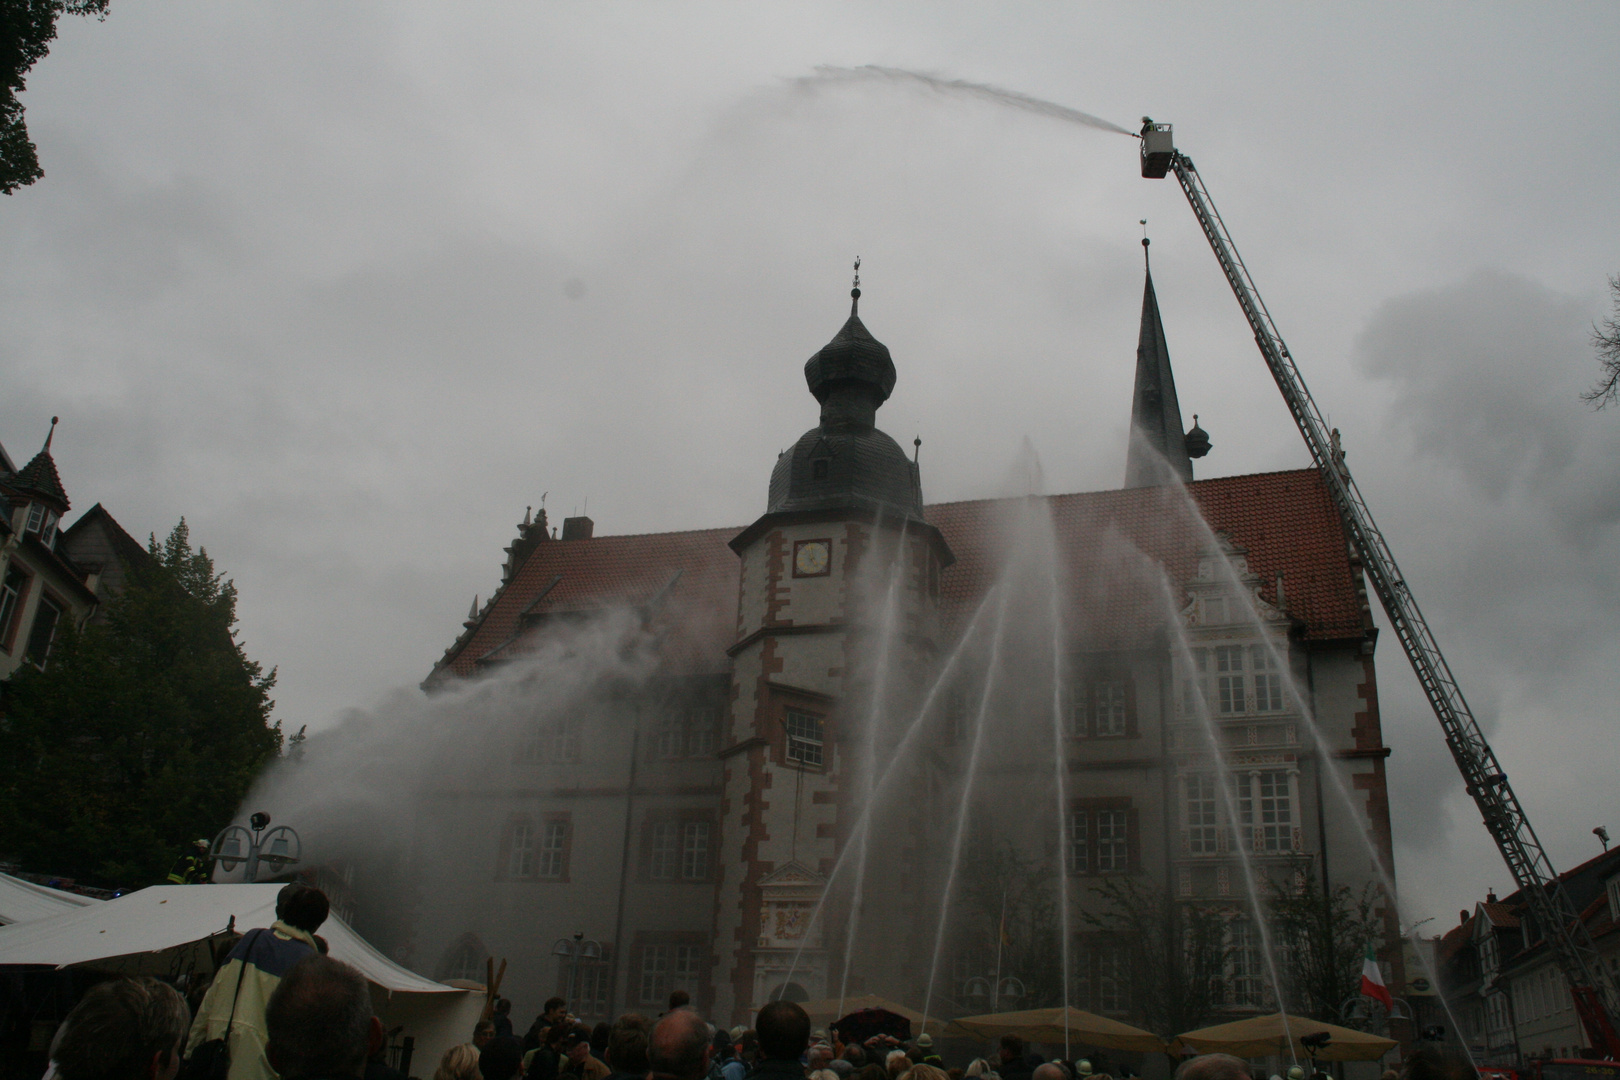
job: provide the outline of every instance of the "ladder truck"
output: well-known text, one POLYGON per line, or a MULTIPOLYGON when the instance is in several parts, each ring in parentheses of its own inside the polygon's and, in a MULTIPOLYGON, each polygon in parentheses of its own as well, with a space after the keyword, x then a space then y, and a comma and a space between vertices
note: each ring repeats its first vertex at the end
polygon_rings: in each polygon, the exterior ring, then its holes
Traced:
POLYGON ((1620 1039, 1612 1019, 1620 1015, 1620 997, 1613 976, 1605 969, 1587 927, 1569 897, 1465 699, 1387 543, 1346 466, 1337 430, 1328 428, 1191 159, 1174 147, 1172 126, 1144 117, 1140 135, 1141 176, 1156 179, 1174 173, 1255 337, 1255 341, 1326 484, 1390 623, 1440 724, 1450 752, 1537 925, 1546 936, 1569 985, 1582 1024, 1596 1054, 1620 1061, 1620 1039))

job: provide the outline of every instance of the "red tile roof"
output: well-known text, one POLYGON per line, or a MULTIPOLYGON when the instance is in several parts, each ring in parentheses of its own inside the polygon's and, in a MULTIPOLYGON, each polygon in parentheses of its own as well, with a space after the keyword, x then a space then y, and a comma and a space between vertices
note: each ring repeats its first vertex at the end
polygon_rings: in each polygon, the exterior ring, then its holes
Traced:
MULTIPOLYGON (((730 666, 725 650, 736 638, 739 560, 726 544, 740 527, 685 532, 606 536, 570 541, 543 541, 440 661, 433 676, 473 674, 483 662, 509 658, 522 646, 524 619, 645 604, 668 586, 662 620, 671 630, 665 656, 690 672, 725 672, 730 666)), ((1340 521, 1317 471, 1300 470, 1200 480, 1186 488, 1210 526, 1246 549, 1250 570, 1260 577, 1263 597, 1274 602, 1277 573, 1283 573, 1287 610, 1302 621, 1308 639, 1358 638, 1366 628, 1363 600, 1340 521)), ((1176 583, 1191 577, 1206 539, 1177 488, 1136 488, 1050 497, 1049 504, 1074 589, 1108 588, 1087 600, 1088 609, 1102 613, 1092 637, 1103 648, 1124 646, 1152 632, 1163 611, 1161 596, 1148 582, 1123 587, 1107 565, 1133 547, 1163 563, 1176 583)), ((946 620, 958 618, 986 592, 994 574, 994 539, 1002 501, 980 500, 927 506, 926 516, 941 532, 958 559, 941 577, 946 620)))

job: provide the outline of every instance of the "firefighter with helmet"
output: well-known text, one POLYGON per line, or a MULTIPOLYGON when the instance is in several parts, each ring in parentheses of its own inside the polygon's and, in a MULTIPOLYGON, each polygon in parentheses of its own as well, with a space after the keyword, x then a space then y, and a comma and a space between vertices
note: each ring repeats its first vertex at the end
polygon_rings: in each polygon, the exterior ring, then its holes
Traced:
POLYGON ((207 839, 198 839, 183 849, 167 877, 167 884, 196 884, 209 883, 211 879, 211 869, 208 857, 210 845, 207 839))

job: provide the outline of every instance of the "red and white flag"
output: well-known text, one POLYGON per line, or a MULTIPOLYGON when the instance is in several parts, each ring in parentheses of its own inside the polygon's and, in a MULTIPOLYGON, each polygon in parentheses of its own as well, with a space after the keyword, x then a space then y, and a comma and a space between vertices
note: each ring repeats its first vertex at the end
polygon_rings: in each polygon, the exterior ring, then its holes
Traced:
POLYGON ((1383 980, 1372 945, 1368 944, 1366 948, 1360 984, 1360 993, 1364 996, 1375 999, 1383 1004, 1386 1010, 1392 1010, 1393 999, 1383 980))

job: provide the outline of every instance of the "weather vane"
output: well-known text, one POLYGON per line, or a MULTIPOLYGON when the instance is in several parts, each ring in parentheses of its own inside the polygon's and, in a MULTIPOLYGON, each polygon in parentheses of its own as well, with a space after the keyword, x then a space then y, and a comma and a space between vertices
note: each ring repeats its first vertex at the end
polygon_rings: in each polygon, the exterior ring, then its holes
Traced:
POLYGON ((853 288, 858 290, 860 286, 860 281, 859 272, 861 263, 861 259, 858 255, 853 263, 854 269, 853 288))

